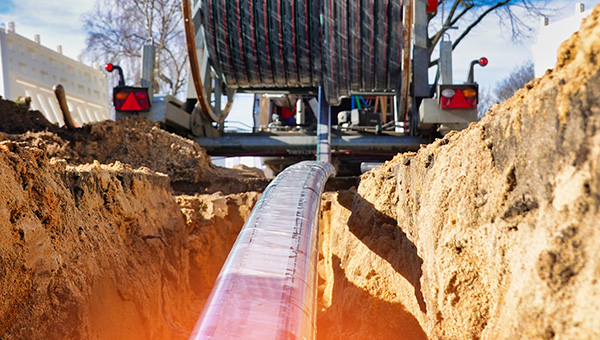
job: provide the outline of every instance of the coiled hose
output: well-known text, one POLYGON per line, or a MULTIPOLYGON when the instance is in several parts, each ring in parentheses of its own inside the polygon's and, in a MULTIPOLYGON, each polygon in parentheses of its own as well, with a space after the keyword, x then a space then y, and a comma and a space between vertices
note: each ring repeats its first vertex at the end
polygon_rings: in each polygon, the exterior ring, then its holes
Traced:
POLYGON ((394 91, 399 87, 402 40, 401 28, 402 13, 400 0, 202 0, 202 19, 206 41, 212 65, 225 80, 229 87, 244 89, 287 89, 292 92, 323 86, 327 100, 332 105, 338 105, 342 97, 347 97, 351 92, 394 91))

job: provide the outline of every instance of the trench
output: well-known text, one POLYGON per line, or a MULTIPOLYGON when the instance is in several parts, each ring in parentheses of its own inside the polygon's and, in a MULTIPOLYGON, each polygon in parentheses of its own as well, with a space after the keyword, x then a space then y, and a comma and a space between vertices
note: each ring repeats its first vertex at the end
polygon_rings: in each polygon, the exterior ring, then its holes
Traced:
MULTIPOLYGON (((3 132, 0 136, 0 198, 4 204, 0 205, 0 289, 3 299, 0 309, 0 339, 85 338, 108 339, 187 339, 210 293, 222 265, 267 181, 249 170, 228 170, 214 167, 201 149, 183 138, 170 134, 141 119, 127 119, 117 122, 104 122, 69 131, 47 124, 41 114, 0 99, 0 114, 3 132)), ((354 190, 335 190, 340 187, 356 186, 359 180, 349 178, 329 180, 321 203, 318 270, 317 339, 380 339, 425 339, 423 327, 425 307, 420 289, 420 260, 413 245, 395 225, 394 219, 370 205, 354 190)))
MULTIPOLYGON (((421 267, 422 262, 416 253, 416 248, 395 225, 392 220, 364 201, 354 190, 328 191, 322 196, 319 241, 317 322, 317 339, 338 339, 342 338, 359 339, 427 339, 420 321, 424 322, 425 306, 420 288, 421 267), (353 205, 357 205, 356 211, 352 212, 353 205), (385 228, 375 232, 380 226, 385 228), (367 219, 366 224, 360 221, 367 219)), ((224 211, 223 202, 227 202, 227 214, 213 215, 212 220, 190 218, 199 212, 191 209, 190 197, 176 197, 179 203, 184 209, 189 221, 197 221, 187 227, 193 231, 192 235, 202 230, 206 238, 201 241, 192 236, 195 241, 210 243, 210 249, 192 250, 190 276, 195 297, 194 305, 200 306, 205 303, 222 266, 237 236, 235 232, 240 230, 250 206, 238 206, 249 201, 239 199, 249 194, 253 203, 257 198, 258 192, 224 196, 208 196, 203 198, 205 203, 200 206, 209 211, 224 211), (220 231, 226 222, 225 233, 220 231), (230 225, 230 221, 235 221, 235 226, 230 225)))
MULTIPOLYGON (((414 247, 399 230, 390 224, 390 218, 374 211, 372 206, 366 209, 361 208, 361 213, 352 213, 352 206, 357 193, 346 190, 336 192, 330 191, 322 197, 319 241, 317 339, 337 339, 351 336, 356 339, 376 338, 381 339, 422 339, 426 338, 417 318, 425 311, 419 285, 421 263, 414 247), (400 296, 412 296, 417 317, 408 311, 400 296), (370 229, 387 222, 387 230, 368 236, 370 229), (356 258, 363 258, 358 266, 349 257, 350 250, 356 258), (367 226, 357 222, 367 215, 371 216, 367 226), (392 250, 391 245, 397 242, 404 246, 400 249, 392 250), (387 317, 384 323, 380 318, 384 313, 387 317), (387 239, 387 250, 382 243, 387 239), (347 270, 350 265, 354 270, 347 270)), ((196 197, 179 195, 176 199, 187 217, 188 227, 191 231, 190 242, 190 280, 194 294, 194 307, 197 315, 206 301, 221 268, 253 204, 260 195, 253 193, 223 195, 219 194, 196 197)))
MULTIPOLYGON (((13 135, 0 143, 1 197, 6 203, 0 211, 0 243, 2 267, 0 278, 3 303, 0 309, 0 339, 30 338, 163 339, 187 339, 210 293, 214 283, 243 225, 261 194, 256 191, 233 193, 216 192, 209 194, 173 191, 169 176, 119 162, 104 164, 97 161, 73 166, 58 158, 50 158, 39 143, 50 136, 45 132, 35 136, 24 136, 29 142, 17 141, 21 136, 13 135)), ((414 248, 398 230, 392 227, 390 218, 374 211, 372 207, 353 213, 353 206, 360 202, 356 192, 345 190, 327 191, 321 202, 318 268, 317 339, 354 338, 398 339, 400 333, 405 338, 426 338, 418 320, 423 312, 419 295, 419 260, 411 268, 392 252, 391 243, 405 242, 409 254, 416 260, 414 248), (367 234, 382 224, 387 226, 384 232, 377 232, 377 242, 367 234), (402 297, 413 296, 415 310, 410 310, 402 297), (359 222, 369 215, 367 224, 359 222), (382 248, 385 238, 389 248, 382 248)), ((237 188, 242 190, 248 186, 245 179, 237 188)), ((235 190, 233 181, 227 188, 235 190)))

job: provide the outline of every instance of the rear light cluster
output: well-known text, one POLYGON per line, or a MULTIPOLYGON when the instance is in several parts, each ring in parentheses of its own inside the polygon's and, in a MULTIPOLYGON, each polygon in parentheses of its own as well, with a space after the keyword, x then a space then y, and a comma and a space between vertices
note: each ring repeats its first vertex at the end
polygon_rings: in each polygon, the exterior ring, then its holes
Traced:
POLYGON ((478 86, 474 83, 469 85, 440 85, 439 92, 440 109, 476 109, 478 100, 478 86))
POLYGON ((148 88, 135 87, 123 86, 119 86, 114 88, 113 97, 113 101, 115 108, 115 110, 119 111, 132 112, 147 112, 150 108, 150 104, 148 92, 148 88))

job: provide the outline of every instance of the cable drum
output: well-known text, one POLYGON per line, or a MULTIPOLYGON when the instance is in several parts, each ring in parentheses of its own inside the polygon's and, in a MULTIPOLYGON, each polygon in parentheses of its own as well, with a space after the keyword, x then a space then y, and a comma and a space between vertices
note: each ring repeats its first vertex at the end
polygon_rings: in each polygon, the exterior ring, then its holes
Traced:
POLYGON ((321 85, 330 104, 338 105, 342 97, 346 97, 352 92, 391 92, 397 89, 400 77, 401 39, 401 1, 391 0, 202 0, 202 24, 212 65, 231 88, 268 91, 287 90, 293 93, 301 93, 321 85))

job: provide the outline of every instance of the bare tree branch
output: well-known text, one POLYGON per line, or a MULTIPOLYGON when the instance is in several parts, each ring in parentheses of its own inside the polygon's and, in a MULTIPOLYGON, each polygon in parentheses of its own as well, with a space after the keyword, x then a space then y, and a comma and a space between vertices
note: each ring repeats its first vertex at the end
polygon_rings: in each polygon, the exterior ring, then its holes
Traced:
POLYGON ((503 6, 509 3, 510 0, 503 0, 505 1, 500 1, 495 4, 482 13, 478 18, 469 25, 468 26, 453 43, 453 50, 472 30, 476 26, 490 13, 494 11, 498 8, 503 6))
MULTIPOLYGON (((179 8, 180 0, 97 0, 94 9, 83 16, 84 26, 88 34, 86 41, 87 48, 83 56, 91 61, 111 62, 121 64, 127 77, 127 82, 133 84, 139 84, 141 47, 152 40, 156 48, 156 67, 158 71, 173 80, 173 92, 177 93, 184 88, 187 78, 187 58, 184 39, 181 13, 179 8)), ((160 83, 161 87, 156 86, 155 90, 163 92, 168 89, 166 84, 160 83)))
MULTIPOLYGON (((533 30, 519 17, 523 15, 531 15, 535 16, 546 15, 546 7, 548 0, 441 0, 440 6, 452 4, 450 11, 445 13, 439 11, 429 17, 429 22, 433 25, 435 17, 443 13, 444 17, 441 20, 441 27, 429 38, 428 51, 431 56, 444 35, 450 27, 462 25, 467 27, 454 39, 453 45, 453 49, 457 47, 482 21, 492 13, 498 16, 500 25, 509 29, 512 34, 513 39, 517 40, 533 30), (525 10, 518 14, 514 12, 513 8, 521 8, 525 10)), ((436 59, 430 62, 430 67, 438 64, 438 60, 436 59)))

